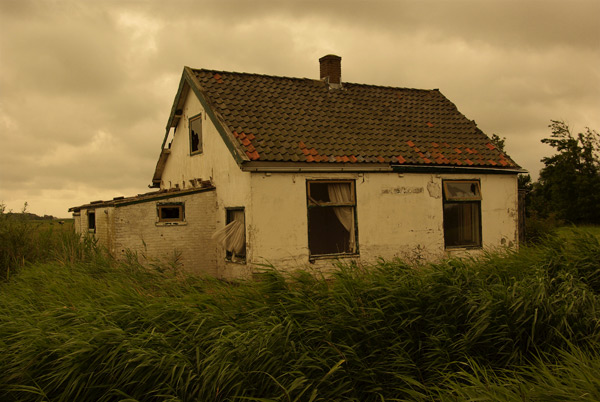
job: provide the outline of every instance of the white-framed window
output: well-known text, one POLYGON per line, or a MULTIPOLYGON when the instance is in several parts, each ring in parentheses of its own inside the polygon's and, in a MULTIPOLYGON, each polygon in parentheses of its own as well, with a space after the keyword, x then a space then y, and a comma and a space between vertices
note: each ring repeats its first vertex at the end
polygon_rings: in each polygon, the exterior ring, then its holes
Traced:
POLYGON ((189 125, 190 147, 190 155, 203 153, 202 152, 202 114, 194 116, 189 119, 189 125))
POLYGON ((308 237, 309 252, 311 258, 317 257, 341 255, 358 253, 357 239, 355 182, 351 180, 307 180, 308 237))
POLYGON ((481 190, 479 180, 443 180, 443 210, 444 242, 446 248, 460 247, 473 248, 480 248, 482 244, 481 225, 481 190))

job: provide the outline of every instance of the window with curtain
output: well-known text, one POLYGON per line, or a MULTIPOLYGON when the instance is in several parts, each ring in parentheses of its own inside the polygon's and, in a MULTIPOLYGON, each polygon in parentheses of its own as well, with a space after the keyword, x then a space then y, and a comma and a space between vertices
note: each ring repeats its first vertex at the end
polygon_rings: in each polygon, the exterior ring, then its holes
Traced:
POLYGON ((477 180, 444 180, 443 185, 444 199, 443 204, 444 234, 445 248, 460 247, 481 247, 482 243, 481 230, 481 199, 480 182, 477 180))
POLYGON ((339 254, 357 254, 355 212, 356 202, 354 181, 316 181, 307 181, 308 230, 310 256, 323 256, 339 254))
POLYGON ((245 218, 245 212, 244 208, 228 208, 226 211, 226 223, 225 227, 215 232, 212 237, 226 250, 226 259, 235 262, 245 262, 246 254, 245 218))

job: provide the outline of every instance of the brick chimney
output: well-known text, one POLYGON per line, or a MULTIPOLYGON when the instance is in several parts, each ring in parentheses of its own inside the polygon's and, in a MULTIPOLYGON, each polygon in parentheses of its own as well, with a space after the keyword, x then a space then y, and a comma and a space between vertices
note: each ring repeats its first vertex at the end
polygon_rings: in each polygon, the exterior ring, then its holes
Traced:
POLYGON ((336 84, 335 86, 341 85, 341 57, 332 54, 321 57, 319 60, 320 64, 320 79, 324 80, 330 84, 336 84))

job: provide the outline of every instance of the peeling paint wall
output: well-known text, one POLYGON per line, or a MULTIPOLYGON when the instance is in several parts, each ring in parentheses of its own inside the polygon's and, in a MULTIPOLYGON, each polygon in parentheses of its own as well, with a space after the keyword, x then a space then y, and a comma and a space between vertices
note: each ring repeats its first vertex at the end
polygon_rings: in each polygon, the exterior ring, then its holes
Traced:
MULTIPOLYGON (((306 195, 306 180, 319 179, 353 179, 356 183, 356 203, 359 257, 349 258, 361 262, 374 262, 380 257, 387 259, 398 257, 406 259, 436 259, 448 255, 477 253, 481 250, 456 249, 444 250, 442 179, 477 179, 481 180, 482 196, 481 207, 483 248, 490 248, 515 245, 517 234, 517 205, 516 176, 500 175, 446 175, 378 173, 352 174, 302 174, 274 173, 270 175, 255 173, 252 178, 253 225, 248 229, 251 233, 254 262, 268 262, 282 268, 290 268, 309 265, 308 230, 306 195)), ((316 260, 311 266, 322 267, 331 266, 331 260, 316 260)))
MULTIPOLYGON (((190 188, 189 180, 200 178, 204 180, 210 179, 217 189, 215 204, 216 209, 215 220, 216 229, 224 228, 226 219, 226 208, 244 207, 246 216, 247 244, 247 260, 252 261, 254 240, 247 228, 252 227, 252 207, 250 193, 250 173, 242 172, 234 159, 215 126, 205 112, 200 102, 191 90, 184 104, 183 115, 175 131, 171 145, 171 153, 166 163, 162 178, 161 188, 171 188, 178 184, 180 188, 190 188), (189 128, 189 119, 202 113, 202 153, 190 155, 189 128)), ((226 278, 249 277, 252 271, 247 264, 234 263, 226 261, 224 250, 217 247, 216 272, 219 277, 226 278)))

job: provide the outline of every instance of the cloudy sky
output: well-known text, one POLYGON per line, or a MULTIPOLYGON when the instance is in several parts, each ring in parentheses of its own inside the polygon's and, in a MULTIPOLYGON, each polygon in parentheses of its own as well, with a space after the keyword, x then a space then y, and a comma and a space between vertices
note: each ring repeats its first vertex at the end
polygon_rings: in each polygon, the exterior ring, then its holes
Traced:
POLYGON ((600 131, 600 1, 472 0, 318 0, 157 1, 60 0, 54 1, 0 0, 0 201, 16 212, 27 200, 30 212, 68 217, 67 208, 96 200, 147 192, 157 159, 167 120, 183 66, 296 77, 318 78, 318 58, 331 52, 342 57, 342 81, 411 88, 440 89, 468 118, 473 119, 484 132, 506 137, 508 154, 537 178, 541 158, 553 152, 539 141, 548 135, 550 119, 566 120, 576 132, 588 127, 600 131))

